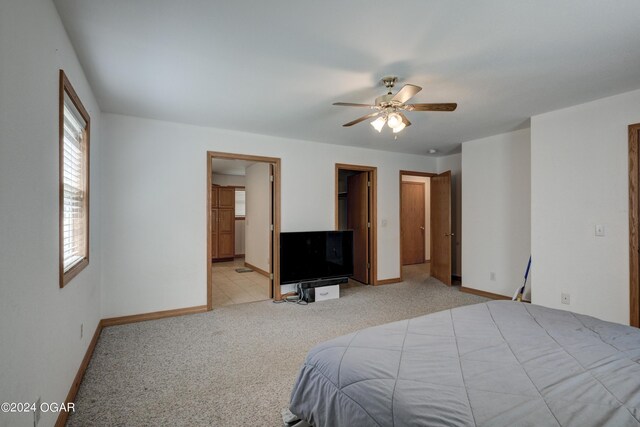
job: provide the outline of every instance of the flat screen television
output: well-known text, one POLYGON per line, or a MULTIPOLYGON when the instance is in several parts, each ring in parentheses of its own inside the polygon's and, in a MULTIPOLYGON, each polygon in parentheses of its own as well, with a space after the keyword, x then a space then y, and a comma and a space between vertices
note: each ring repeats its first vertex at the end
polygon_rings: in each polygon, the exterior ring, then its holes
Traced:
POLYGON ((353 275, 353 231, 346 231, 285 232, 280 234, 280 280, 282 284, 350 276, 353 275))

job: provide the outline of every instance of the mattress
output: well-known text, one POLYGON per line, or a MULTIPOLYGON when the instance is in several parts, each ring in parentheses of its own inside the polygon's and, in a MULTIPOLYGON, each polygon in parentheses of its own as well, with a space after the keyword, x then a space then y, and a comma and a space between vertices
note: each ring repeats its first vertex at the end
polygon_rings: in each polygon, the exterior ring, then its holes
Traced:
POLYGON ((310 350, 301 368, 292 392, 289 410, 315 427, 368 426, 640 426, 640 330, 582 315, 519 302, 491 301, 361 330, 320 344, 310 350))

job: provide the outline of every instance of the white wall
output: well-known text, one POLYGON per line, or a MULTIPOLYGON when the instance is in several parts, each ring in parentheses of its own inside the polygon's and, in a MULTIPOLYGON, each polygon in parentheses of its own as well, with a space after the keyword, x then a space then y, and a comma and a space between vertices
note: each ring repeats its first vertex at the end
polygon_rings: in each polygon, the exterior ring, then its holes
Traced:
MULTIPOLYGON (((43 402, 64 402, 100 318, 100 182, 98 157, 100 152, 100 112, 52 2, 38 0, 0 1, 0 243, 0 402, 35 402, 39 396, 43 402), (59 211, 58 132, 59 68, 63 68, 91 116, 90 264, 63 289, 59 289, 58 268, 59 211), (84 336, 80 338, 80 324, 84 324, 84 336)), ((0 426, 33 426, 33 413, 13 414, 0 413, 0 426)), ((58 414, 43 413, 39 426, 49 426, 55 423, 58 414)))
POLYGON ((522 285, 524 274, 531 250, 531 171, 531 141, 529 128, 463 143, 462 148, 462 169, 464 173, 464 181, 462 187, 462 280, 463 286, 511 297, 517 287, 522 285), (491 272, 495 273, 495 280, 490 279, 491 272))
POLYGON ((217 185, 224 186, 245 186, 245 176, 239 175, 232 175, 212 173, 212 183, 217 185))
POLYGON ((447 171, 451 171, 452 187, 452 226, 454 234, 452 249, 452 274, 460 276, 462 271, 461 264, 462 252, 461 248, 462 242, 462 154, 454 154, 453 155, 445 156, 437 158, 438 174, 447 171))
POLYGON ((335 162, 378 166, 378 279, 399 278, 399 191, 398 178, 400 169, 430 172, 436 171, 436 162, 433 158, 280 138, 115 115, 104 114, 102 162, 103 182, 110 184, 103 189, 104 281, 103 317, 133 314, 206 304, 206 150, 280 157, 282 161, 282 231, 325 230, 334 228, 335 162), (154 155, 153 161, 148 161, 151 151, 154 155), (163 191, 149 191, 156 187, 163 191))
POLYGON ((425 261, 430 261, 431 239, 431 205, 430 201, 431 197, 430 184, 430 178, 428 177, 406 175, 402 175, 402 181, 416 182, 420 182, 424 183, 425 197, 425 218, 424 231, 425 241, 425 261))
POLYGON ((629 245, 628 164, 628 125, 640 122, 640 90, 537 116, 532 118, 532 245, 535 280, 532 297, 534 303, 574 311, 625 324, 629 323, 629 245), (594 237, 595 224, 605 225, 606 237, 594 237), (559 302, 562 292, 570 293, 571 305, 564 305, 559 302))
POLYGON ((241 255, 245 255, 245 219, 235 219, 235 243, 234 252, 236 256, 241 255))
POLYGON ((260 269, 269 273, 271 272, 270 261, 270 220, 271 198, 270 165, 266 163, 256 163, 246 168, 246 182, 245 186, 246 196, 245 239, 245 261, 250 264, 260 269))

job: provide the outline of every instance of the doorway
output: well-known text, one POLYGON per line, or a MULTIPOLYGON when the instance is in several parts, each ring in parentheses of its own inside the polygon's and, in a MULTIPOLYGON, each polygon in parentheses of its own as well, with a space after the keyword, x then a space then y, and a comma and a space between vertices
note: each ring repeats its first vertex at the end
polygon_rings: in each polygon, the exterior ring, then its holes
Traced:
POLYGON ((640 123, 629 126, 629 145, 628 149, 629 155, 629 227, 630 281, 630 325, 636 327, 640 327, 640 221, 640 150, 639 146, 640 142, 640 123))
POLYGON ((279 258, 280 209, 280 159, 276 158, 215 152, 207 152, 207 307, 209 311, 216 307, 237 303, 255 301, 272 298, 280 301, 279 258))
POLYGON ((451 252, 453 234, 451 230, 451 172, 447 171, 441 174, 411 171, 400 171, 399 182, 400 206, 400 272, 402 281, 406 271, 414 277, 432 276, 447 285, 452 285, 451 266, 452 259, 451 252))
POLYGON ((354 230, 354 273, 352 279, 361 283, 371 285, 377 285, 377 228, 376 224, 377 210, 376 204, 377 184, 377 168, 368 166, 335 164, 335 230, 354 230))

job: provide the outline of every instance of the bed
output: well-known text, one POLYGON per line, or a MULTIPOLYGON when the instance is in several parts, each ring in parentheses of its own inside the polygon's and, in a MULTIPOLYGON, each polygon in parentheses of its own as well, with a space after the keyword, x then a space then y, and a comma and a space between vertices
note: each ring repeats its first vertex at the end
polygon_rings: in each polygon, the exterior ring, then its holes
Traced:
POLYGON ((524 303, 505 301, 491 301, 361 330, 320 344, 310 350, 301 368, 293 389, 289 409, 304 421, 316 427, 365 426, 595 426, 640 426, 640 330, 586 316, 524 303))

